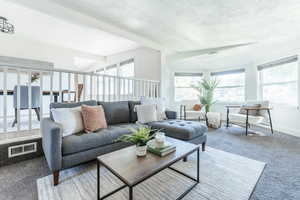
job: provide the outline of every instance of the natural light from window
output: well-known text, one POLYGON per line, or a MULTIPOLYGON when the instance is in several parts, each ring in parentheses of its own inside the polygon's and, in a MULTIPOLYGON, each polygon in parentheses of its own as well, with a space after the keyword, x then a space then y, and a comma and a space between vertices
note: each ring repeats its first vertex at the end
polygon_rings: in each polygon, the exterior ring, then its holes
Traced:
POLYGON ((131 77, 131 78, 135 77, 135 66, 134 59, 128 59, 130 60, 123 61, 117 64, 114 64, 103 68, 96 71, 97 73, 102 74, 113 76, 126 77, 131 77))
POLYGON ((219 72, 212 73, 212 78, 216 78, 219 82, 219 84, 215 91, 214 95, 214 99, 215 99, 219 102, 243 102, 245 99, 245 74, 244 70, 236 70, 231 71, 219 72))
POLYGON ((262 69, 259 73, 260 75, 260 93, 263 100, 267 100, 273 103, 278 104, 282 104, 294 106, 298 106, 298 99, 297 88, 298 80, 298 61, 283 64, 262 69))
POLYGON ((202 74, 200 73, 175 73, 175 101, 192 100, 197 100, 199 99, 198 94, 199 96, 199 92, 193 88, 192 89, 191 85, 197 85, 199 81, 200 82, 202 78, 202 74))
POLYGON ((124 77, 134 77, 135 75, 135 73, 134 62, 130 62, 122 65, 120 65, 119 70, 119 76, 124 77))

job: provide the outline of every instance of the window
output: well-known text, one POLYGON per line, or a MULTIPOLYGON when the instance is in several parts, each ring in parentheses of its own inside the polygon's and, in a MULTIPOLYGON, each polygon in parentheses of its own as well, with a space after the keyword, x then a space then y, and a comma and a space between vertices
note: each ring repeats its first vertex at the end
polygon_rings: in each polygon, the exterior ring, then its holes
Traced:
POLYGON ((120 63, 119 72, 119 76, 124 77, 134 77, 135 75, 134 60, 135 59, 129 59, 131 60, 124 61, 120 63))
POLYGON ((267 100, 272 103, 283 104, 289 105, 296 106, 298 105, 297 83, 298 85, 298 60, 297 56, 293 56, 285 58, 258 66, 259 75, 260 81, 260 96, 262 100, 267 100))
POLYGON ((128 77, 134 77, 135 75, 135 70, 134 59, 130 59, 119 63, 119 68, 117 64, 112 65, 105 67, 101 69, 96 70, 96 73, 109 75, 113 76, 128 77))
POLYGON ((219 84, 215 91, 214 96, 214 97, 217 101, 226 102, 243 102, 245 99, 245 70, 243 69, 239 69, 237 70, 232 70, 219 72, 215 72, 211 73, 211 76, 219 81, 219 84))
POLYGON ((191 85, 199 84, 197 83, 202 80, 202 73, 175 73, 175 101, 190 100, 197 100, 199 95, 198 91, 191 87, 191 85))
POLYGON ((105 73, 106 75, 117 76, 118 70, 117 69, 117 65, 112 65, 105 68, 105 73))

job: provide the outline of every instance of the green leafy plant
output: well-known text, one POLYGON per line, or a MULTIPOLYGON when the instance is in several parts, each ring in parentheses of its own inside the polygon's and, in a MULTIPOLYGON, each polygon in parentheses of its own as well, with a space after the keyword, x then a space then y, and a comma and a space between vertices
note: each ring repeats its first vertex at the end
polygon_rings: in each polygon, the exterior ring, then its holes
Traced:
POLYGON ((37 81, 40 77, 40 74, 38 73, 32 73, 31 79, 31 83, 33 83, 37 81))
POLYGON ((148 143, 147 142, 154 138, 154 134, 151 134, 152 132, 151 128, 143 127, 136 130, 135 129, 131 129, 131 131, 134 133, 130 134, 124 135, 118 138, 117 141, 129 142, 137 145, 138 146, 144 146, 148 143))
POLYGON ((198 98, 199 96, 200 103, 205 107, 205 111, 206 113, 210 111, 211 106, 217 102, 215 101, 214 100, 214 91, 217 87, 219 83, 219 81, 215 79, 203 79, 202 81, 198 83, 198 85, 191 86, 199 92, 198 98))

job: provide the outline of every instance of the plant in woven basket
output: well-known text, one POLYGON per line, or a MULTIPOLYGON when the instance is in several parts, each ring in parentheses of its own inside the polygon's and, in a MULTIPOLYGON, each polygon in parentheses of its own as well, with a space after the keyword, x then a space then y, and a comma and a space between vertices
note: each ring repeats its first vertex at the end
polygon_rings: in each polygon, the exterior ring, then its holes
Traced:
POLYGON ((216 79, 204 79, 200 82, 198 82, 198 85, 193 85, 191 86, 199 92, 198 98, 199 96, 200 103, 204 106, 206 115, 205 114, 206 120, 207 127, 208 125, 207 113, 210 112, 210 109, 212 105, 216 103, 216 102, 214 99, 214 92, 217 87, 219 83, 220 82, 216 79))
POLYGON ((206 113, 210 111, 211 106, 217 102, 214 99, 214 92, 217 87, 219 83, 219 81, 215 79, 203 79, 202 81, 197 84, 199 85, 193 85, 191 86, 199 92, 198 98, 199 96, 200 103, 205 107, 205 111, 206 113))

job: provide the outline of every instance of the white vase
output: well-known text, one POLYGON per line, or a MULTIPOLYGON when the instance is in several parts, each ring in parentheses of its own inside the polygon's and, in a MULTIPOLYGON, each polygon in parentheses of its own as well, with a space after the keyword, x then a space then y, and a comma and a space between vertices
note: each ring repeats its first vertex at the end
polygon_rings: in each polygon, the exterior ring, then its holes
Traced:
POLYGON ((145 146, 136 146, 136 155, 139 156, 146 156, 147 152, 147 145, 143 145, 145 146))

